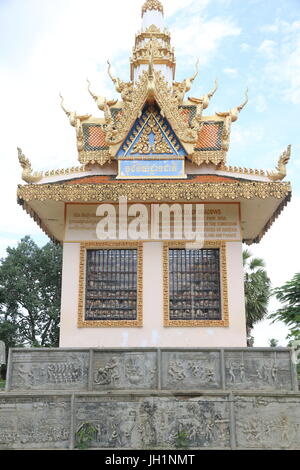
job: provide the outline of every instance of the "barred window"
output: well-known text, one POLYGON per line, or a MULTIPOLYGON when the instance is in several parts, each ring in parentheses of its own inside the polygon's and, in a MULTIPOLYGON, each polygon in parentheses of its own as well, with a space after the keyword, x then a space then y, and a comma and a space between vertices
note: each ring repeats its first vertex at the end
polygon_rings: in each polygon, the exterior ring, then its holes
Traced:
POLYGON ((169 320, 222 320, 221 301, 220 274, 220 254, 219 249, 200 249, 196 250, 176 249, 169 249, 169 320))
POLYGON ((130 320, 137 320, 137 258, 138 256, 137 249, 92 249, 87 250, 86 261, 85 306, 85 320, 115 321, 130 320))

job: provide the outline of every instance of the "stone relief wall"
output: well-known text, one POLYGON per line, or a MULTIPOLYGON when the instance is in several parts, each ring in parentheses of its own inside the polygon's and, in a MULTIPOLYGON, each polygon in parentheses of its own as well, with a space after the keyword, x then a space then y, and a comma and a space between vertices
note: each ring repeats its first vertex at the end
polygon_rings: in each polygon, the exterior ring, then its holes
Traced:
POLYGON ((235 390, 294 391, 298 390, 295 368, 291 360, 291 350, 287 349, 256 348, 246 349, 147 349, 89 349, 11 349, 8 364, 7 391, 31 390, 36 391, 64 391, 146 390, 151 389, 174 390, 235 390))
POLYGON ((291 361, 291 351, 287 349, 146 349, 82 349, 14 349, 9 352, 7 391, 0 394, 0 449, 73 449, 76 445, 76 436, 88 423, 93 429, 92 449, 174 449, 178 443, 178 437, 184 435, 186 449, 300 449, 300 393, 298 392, 294 366, 291 361))
POLYGON ((64 351, 46 349, 40 350, 22 350, 12 350, 11 355, 12 359, 9 359, 9 384, 11 390, 82 390, 86 390, 88 385, 89 351, 75 351, 69 350, 67 353, 64 351))
POLYGON ((0 394, 0 449, 66 449, 70 447, 70 443, 71 431, 70 427, 71 417, 71 396, 58 396, 52 395, 40 397, 22 396, 9 396, 6 394, 0 394))
POLYGON ((137 397, 129 398, 125 396, 110 398, 105 398, 97 396, 81 396, 76 399, 76 430, 78 431, 86 421, 91 422, 95 429, 95 435, 92 445, 96 448, 130 448, 175 447, 176 440, 180 432, 185 431, 187 444, 191 447, 215 447, 230 448, 229 411, 228 397, 217 398, 208 396, 204 397, 186 397, 182 398, 168 397, 137 397))

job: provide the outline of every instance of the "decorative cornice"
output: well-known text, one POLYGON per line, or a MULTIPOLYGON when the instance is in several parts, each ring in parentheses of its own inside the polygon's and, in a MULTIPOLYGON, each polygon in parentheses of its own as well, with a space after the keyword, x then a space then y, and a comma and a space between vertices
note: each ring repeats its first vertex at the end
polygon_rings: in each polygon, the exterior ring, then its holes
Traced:
POLYGON ((163 14, 164 13, 163 6, 159 0, 146 0, 142 7, 142 18, 146 11, 155 10, 159 11, 163 14))
POLYGON ((212 183, 172 182, 161 183, 147 182, 123 183, 119 181, 107 184, 73 184, 75 185, 60 184, 19 185, 17 193, 19 201, 29 201, 36 200, 43 201, 50 200, 68 202, 118 201, 120 196, 126 196, 129 201, 133 201, 188 200, 203 200, 214 199, 218 200, 225 199, 235 200, 240 198, 245 199, 257 198, 262 199, 270 198, 281 199, 291 194, 291 186, 289 182, 282 183, 250 181, 235 183, 212 183))
POLYGON ((258 243, 282 211, 291 198, 291 183, 279 183, 250 181, 252 182, 226 183, 136 183, 86 184, 82 185, 78 184, 70 185, 66 184, 18 185, 18 202, 48 236, 55 242, 59 242, 30 205, 30 201, 37 200, 43 201, 52 200, 59 202, 95 202, 108 201, 117 202, 120 196, 126 196, 129 201, 174 201, 179 200, 196 201, 227 198, 233 200, 241 198, 247 199, 256 198, 264 199, 269 198, 282 199, 278 206, 260 233, 253 239, 243 239, 246 244, 258 243))
POLYGON ((98 151, 100 150, 96 151, 83 151, 79 152, 78 156, 79 162, 85 165, 89 163, 93 163, 91 164, 97 163, 101 166, 102 166, 106 163, 111 161, 112 158, 108 150, 98 151))
POLYGON ((209 164, 211 163, 217 167, 218 165, 223 164, 226 160, 226 152, 222 151, 196 151, 190 156, 189 157, 193 163, 194 163, 199 166, 205 163, 205 164, 209 164))

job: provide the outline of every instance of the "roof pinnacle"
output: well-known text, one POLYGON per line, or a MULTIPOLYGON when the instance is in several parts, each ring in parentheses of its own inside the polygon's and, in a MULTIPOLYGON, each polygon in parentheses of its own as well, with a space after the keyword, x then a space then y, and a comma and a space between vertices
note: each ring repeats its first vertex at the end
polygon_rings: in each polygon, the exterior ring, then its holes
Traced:
POLYGON ((142 8, 142 16, 149 10, 155 10, 159 11, 163 14, 164 12, 162 3, 158 0, 146 0, 143 5, 142 8))

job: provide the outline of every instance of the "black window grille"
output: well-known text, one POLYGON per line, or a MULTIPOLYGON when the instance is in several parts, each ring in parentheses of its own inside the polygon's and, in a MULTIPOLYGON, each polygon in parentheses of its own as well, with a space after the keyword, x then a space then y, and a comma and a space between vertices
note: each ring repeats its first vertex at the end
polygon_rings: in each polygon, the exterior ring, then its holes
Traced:
POLYGON ((222 320, 221 305, 220 272, 220 256, 219 249, 200 249, 196 250, 174 249, 169 249, 169 312, 170 320, 222 320))
POLYGON ((137 249, 98 249, 96 250, 87 250, 86 265, 86 282, 85 305, 85 320, 113 321, 132 320, 137 320, 137 249))

